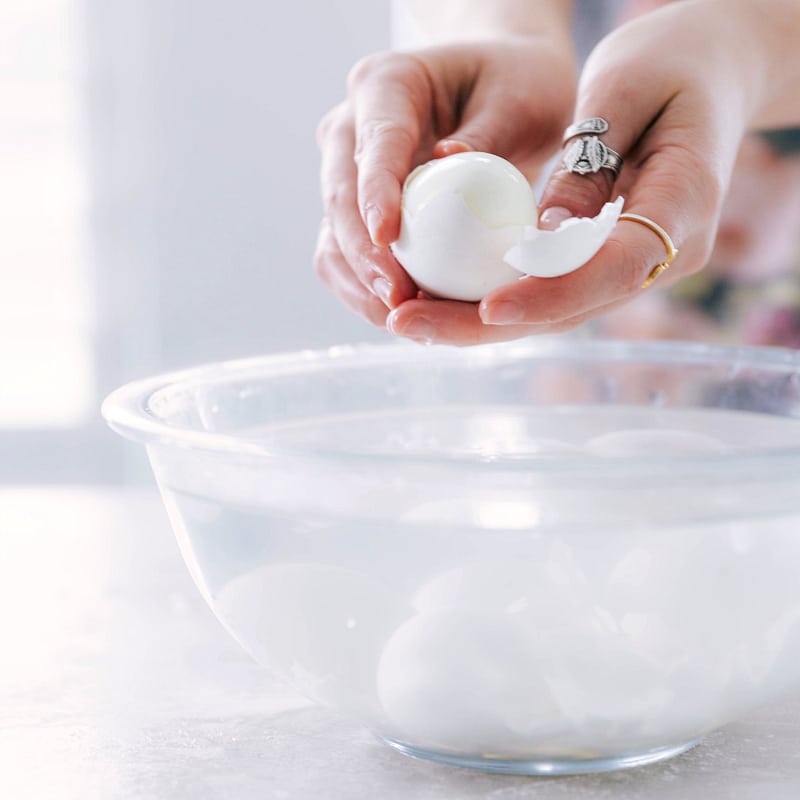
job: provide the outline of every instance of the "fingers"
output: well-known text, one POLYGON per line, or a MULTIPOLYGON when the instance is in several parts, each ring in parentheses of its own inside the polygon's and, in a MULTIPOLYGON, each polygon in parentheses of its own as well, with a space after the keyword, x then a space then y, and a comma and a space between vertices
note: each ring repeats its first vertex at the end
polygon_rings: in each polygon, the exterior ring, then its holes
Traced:
MULTIPOLYGON (((592 260, 578 270, 555 279, 527 278, 500 288, 486 296, 476 308, 465 305, 440 303, 424 307, 411 303, 399 307, 387 320, 390 330, 400 334, 460 344, 509 339, 529 333, 554 332, 570 328, 640 294, 651 271, 666 260, 670 252, 659 234, 649 226, 635 220, 621 220, 610 238, 592 260)), ((662 227, 680 252, 667 273, 657 281, 663 285, 704 266, 713 244, 715 224, 724 191, 726 159, 710 155, 720 148, 719 126, 706 114, 701 113, 703 104, 689 98, 672 101, 639 149, 642 155, 630 187, 625 212, 642 215, 662 227), (681 131, 686 133, 693 146, 680 141, 681 131)))
POLYGON ((558 278, 528 278, 492 292, 480 302, 479 316, 486 325, 556 324, 582 314, 599 313, 606 306, 632 297, 638 294, 654 267, 666 259, 664 245, 656 234, 639 224, 621 220, 615 232, 588 265, 558 278))
POLYGON ((420 78, 421 68, 411 59, 401 56, 377 56, 361 61, 349 75, 349 99, 325 116, 318 129, 318 139, 321 151, 321 186, 325 217, 315 258, 315 268, 319 276, 345 304, 375 324, 383 326, 388 310, 417 294, 415 285, 387 247, 399 234, 401 186, 415 158, 421 130, 421 114, 426 102, 424 80, 420 78))
POLYGON ((389 311, 385 304, 361 283, 341 253, 328 220, 323 218, 314 255, 314 268, 318 277, 346 306, 378 327, 384 327, 389 311))
POLYGON ((401 192, 404 180, 413 167, 423 134, 430 118, 431 92, 422 62, 402 54, 384 54, 363 59, 352 71, 349 80, 355 127, 355 159, 358 169, 357 191, 359 211, 373 243, 385 248, 399 237, 401 192))
POLYGON ((317 271, 325 282, 351 306, 377 320, 374 306, 353 284, 354 279, 391 309, 416 296, 417 288, 387 248, 400 234, 402 184, 414 166, 430 158, 477 148, 503 153, 514 161, 514 149, 537 165, 546 159, 542 143, 553 141, 573 98, 571 69, 557 68, 568 56, 522 39, 518 42, 491 43, 434 48, 414 54, 393 53, 371 56, 358 63, 348 78, 348 99, 325 117, 317 129, 322 156, 321 179, 324 208, 335 244, 317 255, 317 271), (553 75, 541 92, 538 88, 544 73, 553 75), (530 81, 536 81, 537 89, 534 102, 530 81))
MULTIPOLYGON (((586 312, 600 313, 600 309, 610 304, 632 298, 641 292, 653 269, 667 260, 670 252, 659 234, 646 225, 634 220, 621 220, 605 244, 590 262, 573 272, 556 279, 526 279, 499 289, 484 298, 479 307, 480 318, 487 324, 512 325, 561 321, 586 312)), ((640 169, 631 188, 624 212, 640 215, 653 221, 665 231, 679 252, 664 279, 691 273, 704 266, 713 245, 716 217, 722 193, 719 182, 703 160, 680 148, 674 148, 659 144, 640 169)), ((676 109, 669 113, 680 116, 680 110, 676 109)), ((702 150, 703 138, 697 141, 702 150)))
POLYGON ((537 174, 542 165, 548 161, 559 144, 561 131, 567 123, 574 95, 574 69, 571 61, 560 51, 551 51, 546 43, 533 48, 527 43, 507 42, 489 57, 484 56, 470 83, 470 90, 464 101, 457 125, 434 148, 434 156, 438 157, 465 150, 488 151, 507 158, 531 178, 537 174), (532 76, 536 76, 535 91, 531 87, 532 76))
POLYGON ((515 326, 511 327, 487 326, 483 324, 478 314, 476 305, 456 301, 415 299, 404 303, 389 314, 386 323, 388 330, 393 334, 411 339, 421 344, 447 344, 464 346, 509 340, 536 332, 529 326, 515 326))
MULTIPOLYGON (((672 72, 652 70, 643 75, 612 61, 610 66, 590 68, 581 86, 577 120, 598 116, 608 120, 608 132, 600 134, 601 140, 627 157, 618 183, 607 168, 590 174, 569 173, 562 165, 553 175, 543 195, 542 203, 556 218, 563 207, 572 216, 596 215, 602 204, 617 195, 618 185, 627 187, 625 211, 648 218, 664 229, 680 252, 670 269, 669 279, 702 269, 710 253, 720 211, 741 133, 725 110, 702 85, 685 80, 674 86, 672 72), (625 76, 636 74, 635 83, 625 76)), ((554 281, 525 281, 499 289, 482 300, 479 312, 484 323, 506 325, 555 323, 585 312, 600 313, 600 309, 638 294, 651 272, 669 256, 660 235, 638 222, 623 220, 597 255, 579 270, 554 281)))
MULTIPOLYGON (((578 134, 564 143, 563 155, 572 149, 591 148, 595 138, 624 159, 629 157, 637 144, 662 111, 670 96, 671 86, 654 86, 642 80, 632 80, 629 70, 613 71, 602 70, 585 74, 580 85, 575 117, 575 123, 594 118, 604 119, 608 124, 607 132, 578 134)), ((615 171, 606 167, 584 174, 569 170, 561 159, 543 192, 540 206, 544 227, 556 227, 561 220, 569 216, 591 217, 598 213, 603 204, 614 198, 615 171)))
POLYGON ((352 118, 345 107, 340 107, 337 113, 328 119, 322 132, 321 185, 324 209, 339 251, 352 272, 363 286, 390 308, 415 295, 416 287, 388 249, 375 246, 370 239, 358 208, 357 199, 358 174, 353 157, 355 146, 355 134, 352 118))
POLYGON ((506 326, 486 325, 480 319, 476 305, 449 301, 419 299, 408 301, 390 313, 386 321, 387 329, 396 335, 411 339, 421 344, 445 344, 457 346, 468 346, 508 341, 526 336, 562 333, 573 329, 585 323, 601 313, 606 313, 622 304, 617 302, 601 308, 596 312, 583 312, 570 318, 551 323, 506 326))

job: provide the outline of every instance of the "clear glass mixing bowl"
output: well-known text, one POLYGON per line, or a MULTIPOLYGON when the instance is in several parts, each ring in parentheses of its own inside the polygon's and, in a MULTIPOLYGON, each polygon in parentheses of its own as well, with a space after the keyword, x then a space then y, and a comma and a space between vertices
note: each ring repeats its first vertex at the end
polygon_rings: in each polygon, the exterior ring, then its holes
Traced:
POLYGON ((482 769, 522 773, 575 773, 644 764, 679 753, 710 731, 800 684, 800 354, 781 350, 727 349, 672 343, 619 343, 558 338, 463 350, 399 345, 342 347, 214 365, 134 383, 111 394, 103 410, 113 429, 145 445, 186 562, 203 596, 232 635, 264 665, 310 697, 357 718, 393 747, 410 754, 482 769))

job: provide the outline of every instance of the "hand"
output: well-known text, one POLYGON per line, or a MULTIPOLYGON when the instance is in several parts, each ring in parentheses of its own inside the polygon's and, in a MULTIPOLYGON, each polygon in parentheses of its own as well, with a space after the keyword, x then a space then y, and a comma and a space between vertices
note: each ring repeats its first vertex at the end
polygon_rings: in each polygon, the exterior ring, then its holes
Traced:
MULTIPOLYGON (((604 202, 622 193, 626 198, 625 210, 651 218, 669 233, 680 253, 658 283, 670 283, 703 267, 712 249, 720 213, 740 142, 748 126, 773 123, 778 96, 769 66, 783 57, 785 73, 797 77, 790 36, 778 43, 780 24, 761 23, 768 2, 725 0, 683 0, 626 23, 600 43, 588 61, 579 84, 575 120, 602 116, 611 126, 601 139, 626 159, 619 181, 608 170, 582 176, 557 169, 542 196, 543 222, 553 225, 566 216, 595 216, 604 202)), ((479 305, 413 300, 393 312, 388 323, 395 332, 425 331, 429 341, 463 344, 510 339, 532 333, 555 332, 572 328, 641 294, 642 285, 652 269, 666 258, 665 246, 656 234, 636 222, 622 221, 598 255, 577 271, 555 279, 527 278, 488 294, 479 305)), ((772 4, 789 15, 790 4, 777 0, 772 4)), ((797 23, 795 10, 788 26, 797 23)))
MULTIPOLYGON (((429 159, 471 149, 492 152, 510 159, 532 180, 557 147, 574 103, 574 68, 571 51, 545 37, 530 36, 443 46, 411 53, 389 53, 372 56, 358 63, 349 76, 347 99, 328 113, 319 125, 318 136, 322 156, 321 179, 324 213, 315 259, 315 269, 320 278, 346 305, 376 325, 385 326, 390 309, 420 302, 417 288, 387 248, 399 235, 401 189, 406 176, 415 166, 429 159)), ((397 333, 414 337, 408 326, 397 333)))

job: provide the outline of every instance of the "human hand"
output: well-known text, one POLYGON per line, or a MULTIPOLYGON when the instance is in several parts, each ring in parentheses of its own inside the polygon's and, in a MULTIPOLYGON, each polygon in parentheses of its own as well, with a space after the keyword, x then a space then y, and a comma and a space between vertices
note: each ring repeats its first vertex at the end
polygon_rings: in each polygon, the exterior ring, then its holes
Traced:
MULTIPOLYGON (((604 202, 622 193, 626 198, 625 211, 647 216, 666 230, 681 253, 659 282, 670 283, 703 267, 712 249, 720 213, 741 138, 748 127, 788 123, 775 117, 780 97, 794 91, 787 82, 797 78, 797 65, 791 60, 777 24, 768 26, 764 7, 772 5, 788 15, 791 3, 727 0, 684 0, 644 15, 624 25, 601 42, 588 60, 579 84, 575 120, 602 116, 610 125, 601 140, 626 158, 619 181, 608 169, 582 176, 559 168, 552 177, 541 200, 543 226, 551 227, 567 216, 595 216, 604 202), (783 53, 786 79, 777 80, 771 67, 783 53)), ((666 256, 663 241, 646 226, 623 220, 598 254, 581 269, 556 279, 527 278, 493 291, 477 305, 415 299, 401 305, 388 319, 395 333, 425 330, 429 341, 457 344, 470 344, 566 330, 638 296, 648 275, 666 256)))
MULTIPOLYGON (((346 305, 376 325, 385 326, 390 309, 417 302, 417 287, 391 254, 389 246, 399 236, 402 183, 413 167, 432 158, 472 149, 492 152, 509 159, 532 180, 557 147, 574 102, 574 69, 571 51, 561 43, 538 35, 447 45, 411 53, 384 53, 360 61, 349 75, 347 99, 324 116, 317 133, 322 155, 321 176, 324 216, 315 255, 315 269, 319 277, 346 305)), ((395 333, 426 340, 424 332, 416 336, 408 323, 395 333)))

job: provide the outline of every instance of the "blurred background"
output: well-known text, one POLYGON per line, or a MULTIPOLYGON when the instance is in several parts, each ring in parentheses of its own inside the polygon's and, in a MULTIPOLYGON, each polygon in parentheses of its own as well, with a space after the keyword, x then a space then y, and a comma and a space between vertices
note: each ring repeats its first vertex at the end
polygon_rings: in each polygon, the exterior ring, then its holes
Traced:
MULTIPOLYGON (((0 0, 0 484, 150 482, 144 452, 109 431, 98 414, 102 398, 116 386, 154 373, 217 360, 387 337, 343 307, 317 280, 311 269, 320 210, 315 130, 320 117, 343 97, 346 75, 357 58, 391 44, 408 45, 415 37, 398 3, 355 0, 0 0)), ((599 332, 616 337, 678 338, 800 347, 800 130, 793 129, 787 141, 750 136, 743 147, 709 268, 679 285, 684 297, 653 292, 604 320, 599 332)), ((579 0, 577 33, 583 53, 609 23, 594 0, 579 0)))
POLYGON ((156 372, 215 360, 385 336, 347 311, 319 285, 312 271, 312 256, 320 214, 315 127, 323 113, 342 98, 347 71, 361 55, 389 46, 389 4, 359 0, 227 1, 189 0, 0 0, 0 483, 149 481, 140 451, 108 430, 98 415, 103 395, 120 384, 156 372))

